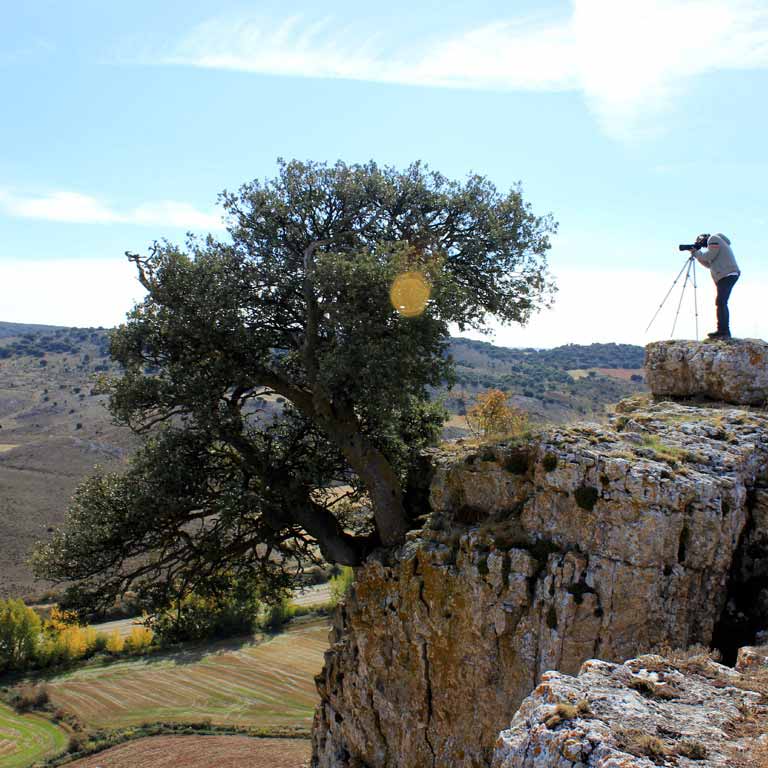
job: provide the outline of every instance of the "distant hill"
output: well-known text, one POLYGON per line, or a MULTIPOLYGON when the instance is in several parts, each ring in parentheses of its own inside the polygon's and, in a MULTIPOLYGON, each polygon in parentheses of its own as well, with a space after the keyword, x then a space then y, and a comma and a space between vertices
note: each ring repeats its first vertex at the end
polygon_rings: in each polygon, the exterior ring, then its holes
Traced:
MULTIPOLYGON (((128 429, 114 425, 96 381, 101 374, 119 374, 121 368, 110 359, 108 331, 102 328, 73 328, 0 322, 0 551, 0 595, 40 595, 48 585, 35 584, 25 562, 32 544, 62 523, 72 493, 80 481, 98 465, 105 471, 121 469, 138 442, 128 429)), ((462 413, 468 402, 490 386, 507 391, 511 402, 528 411, 535 422, 563 422, 585 417, 602 418, 607 405, 643 388, 641 377, 643 348, 617 344, 570 345, 548 350, 502 348, 485 342, 454 337, 449 350, 455 361, 458 383, 452 391, 439 390, 453 416, 443 433, 448 439, 467 433, 462 413)), ((279 410, 279 402, 262 403, 262 407, 279 410)))
MULTIPOLYGON (((452 413, 460 416, 468 399, 489 388, 497 388, 507 393, 514 404, 529 412, 536 422, 566 422, 581 418, 604 418, 607 407, 630 394, 645 390, 642 370, 644 350, 639 346, 619 344, 566 345, 552 349, 521 349, 498 347, 487 342, 453 337, 448 351, 455 363, 457 383, 452 391, 444 391, 447 406, 452 413)), ((460 428, 462 420, 453 418, 450 424, 453 429, 460 428)))
POLYGON ((14 323, 0 321, 0 338, 19 336, 26 333, 42 333, 56 330, 60 330, 64 327, 46 325, 14 323))

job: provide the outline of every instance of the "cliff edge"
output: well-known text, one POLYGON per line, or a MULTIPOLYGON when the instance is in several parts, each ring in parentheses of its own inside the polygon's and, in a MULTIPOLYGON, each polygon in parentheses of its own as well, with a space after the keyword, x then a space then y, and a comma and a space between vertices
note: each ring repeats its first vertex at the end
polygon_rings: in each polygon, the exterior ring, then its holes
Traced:
POLYGON ((581 425, 553 430, 532 440, 430 453, 429 504, 420 530, 412 531, 402 548, 375 553, 357 572, 353 591, 335 614, 324 670, 317 680, 320 696, 313 736, 313 765, 322 768, 490 767, 499 734, 548 669, 575 676, 588 658, 618 663, 661 646, 676 648, 719 643, 726 657, 753 639, 756 630, 768 625, 768 416, 745 408, 695 406, 637 398, 621 403, 609 425, 581 425))

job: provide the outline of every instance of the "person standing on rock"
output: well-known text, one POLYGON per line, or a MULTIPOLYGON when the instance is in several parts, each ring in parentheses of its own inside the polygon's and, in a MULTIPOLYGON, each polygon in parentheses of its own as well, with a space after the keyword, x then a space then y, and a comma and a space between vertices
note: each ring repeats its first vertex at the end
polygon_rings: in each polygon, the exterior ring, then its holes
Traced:
POLYGON ((696 241, 697 248, 692 251, 692 255, 703 265, 709 268, 717 289, 716 305, 717 319, 717 331, 708 334, 708 338, 731 338, 729 323, 729 315, 728 302, 730 294, 740 275, 740 270, 735 259, 729 238, 721 233, 710 235, 700 235, 696 241), (700 251, 701 247, 706 244, 706 251, 700 251))

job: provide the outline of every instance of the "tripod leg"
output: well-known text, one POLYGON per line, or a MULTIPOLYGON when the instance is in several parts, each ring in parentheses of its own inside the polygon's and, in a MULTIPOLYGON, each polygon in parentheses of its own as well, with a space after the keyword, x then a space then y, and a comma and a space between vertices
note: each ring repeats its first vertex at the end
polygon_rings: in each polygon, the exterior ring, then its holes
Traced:
POLYGON ((699 338, 698 311, 697 294, 696 267, 696 261, 692 259, 693 284, 694 292, 695 325, 696 333, 696 339, 698 342, 699 338))
POLYGON ((684 296, 686 287, 688 283, 690 277, 692 260, 689 260, 687 266, 686 278, 683 284, 674 321, 670 338, 673 338, 684 296))
POLYGON ((689 268, 690 259, 688 259, 683 266, 666 295, 665 296, 645 330, 646 334, 666 302, 683 273, 689 268))

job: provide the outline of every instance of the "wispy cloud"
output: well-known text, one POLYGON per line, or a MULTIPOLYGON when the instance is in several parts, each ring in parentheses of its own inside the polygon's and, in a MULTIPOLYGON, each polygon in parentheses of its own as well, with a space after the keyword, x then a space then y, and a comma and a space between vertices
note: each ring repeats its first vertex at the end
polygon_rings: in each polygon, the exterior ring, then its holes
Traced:
POLYGON ((199 24, 163 61, 174 64, 306 77, 348 79, 427 86, 506 91, 525 90, 580 91, 607 133, 618 138, 649 127, 691 78, 715 70, 768 68, 768 11, 763 0, 581 0, 572 0, 569 15, 558 18, 529 17, 504 19, 422 46, 383 47, 380 34, 360 28, 338 28, 330 20, 310 21, 302 17, 266 20, 219 18, 199 24))
POLYGON ((118 211, 94 197, 71 191, 57 191, 35 196, 22 196, 0 189, 0 208, 8 215, 15 217, 74 223, 123 223, 152 226, 165 226, 195 230, 222 230, 224 226, 220 213, 201 211, 189 204, 175 201, 160 201, 145 203, 127 211, 118 211))

